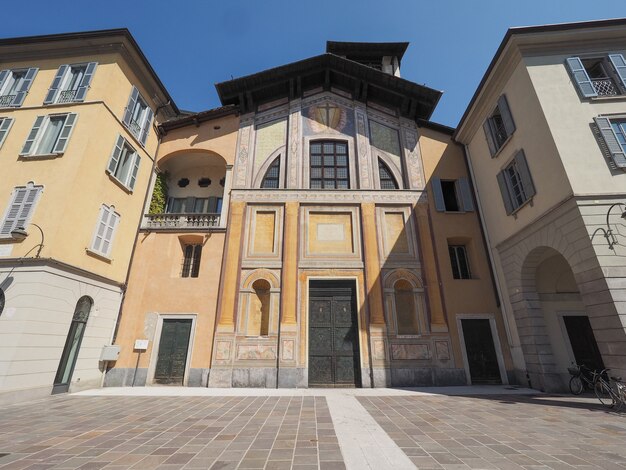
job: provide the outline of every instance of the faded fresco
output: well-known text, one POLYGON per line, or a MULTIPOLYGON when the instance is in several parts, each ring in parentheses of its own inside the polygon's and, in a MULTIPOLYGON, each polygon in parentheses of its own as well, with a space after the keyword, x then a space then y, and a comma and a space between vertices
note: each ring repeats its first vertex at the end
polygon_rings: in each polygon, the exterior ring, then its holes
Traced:
POLYGON ((331 102, 320 103, 309 107, 303 108, 302 113, 304 125, 303 132, 305 136, 320 134, 336 133, 339 135, 345 135, 354 136, 354 118, 352 110, 350 110, 331 102))

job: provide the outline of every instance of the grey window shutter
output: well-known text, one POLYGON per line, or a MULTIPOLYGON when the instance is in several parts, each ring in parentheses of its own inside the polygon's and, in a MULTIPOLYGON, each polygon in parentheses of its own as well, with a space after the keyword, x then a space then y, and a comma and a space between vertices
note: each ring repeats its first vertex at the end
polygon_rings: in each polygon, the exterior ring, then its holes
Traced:
POLYGON ((38 116, 36 119, 34 124, 21 151, 20 155, 27 155, 32 152, 34 143, 40 130, 46 116, 38 116))
POLYGON ((0 70, 0 90, 1 90, 3 86, 5 81, 9 75, 9 74, 11 71, 7 69, 3 70, 0 70))
POLYGON ((37 73, 38 68, 28 68, 25 78, 20 87, 12 102, 11 106, 16 107, 21 106, 28 92, 37 73))
POLYGON ((133 86, 129 99, 129 100, 124 112, 123 121, 126 126, 130 126, 133 111, 138 98, 139 93, 136 87, 133 86))
POLYGON ((140 138, 140 142, 144 145, 145 145, 149 131, 151 127, 153 117, 153 113, 151 109, 149 107, 146 111, 146 115, 144 124, 143 125, 140 138))
POLYGON ((434 200, 436 210, 441 212, 445 212, 445 204, 442 190, 441 185, 440 178, 433 177, 431 180, 431 184, 434 200))
POLYGON ((501 114, 507 135, 508 136, 512 135, 516 128, 511 114, 507 99, 505 95, 501 95, 498 101, 498 108, 501 114))
POLYGON ((102 242, 103 242, 108 222, 109 214, 109 208, 103 205, 100 210, 97 224, 92 245, 92 250, 100 252, 101 250, 102 242))
POLYGON ((0 148, 1 148, 8 133, 11 127, 13 122, 13 118, 0 118, 0 148))
POLYGON ((67 115, 64 123, 63 128, 55 145, 52 153, 63 153, 65 150, 74 126, 76 121, 77 115, 76 113, 71 113, 67 115))
POLYGON ((618 54, 611 54, 608 56, 616 72, 620 79, 622 85, 626 90, 626 61, 623 56, 624 55, 618 54))
POLYGON ((58 94, 61 82, 70 65, 65 64, 60 66, 50 87, 48 91, 44 100, 44 104, 49 104, 54 103, 58 94))
POLYGON ((520 150, 515 157, 518 172, 519 172, 523 187, 527 200, 534 196, 536 192, 529 169, 525 155, 524 151, 520 150))
POLYGON ((460 178, 456 181, 459 195, 460 193, 463 210, 467 212, 474 211, 474 207, 471 190, 468 179, 466 178, 460 178))
POLYGON ((16 222, 15 227, 26 227, 31 216, 41 187, 31 187, 26 187, 27 192, 19 212, 16 222))
POLYGON ((109 173, 114 173, 117 167, 124 146, 125 140, 120 134, 117 139, 116 143, 111 156, 109 162, 107 169, 109 173))
POLYGON ((217 213, 217 197, 209 197, 208 205, 208 209, 207 212, 210 213, 217 213))
POLYGON ((566 61, 569 71, 577 85, 580 94, 584 97, 596 97, 597 93, 590 78, 579 57, 569 57, 566 61))
POLYGON ((88 63, 80 84, 75 96, 74 101, 79 102, 84 101, 86 94, 88 90, 97 66, 97 61, 88 63))
POLYGON ((490 122, 490 118, 488 118, 483 122, 483 127, 485 135, 488 145, 490 153, 492 157, 494 156, 497 150, 491 128, 490 122))
POLYGON ((104 238, 102 244, 101 252, 108 256, 111 252, 113 239, 116 231, 117 226, 119 222, 119 215, 114 212, 113 205, 109 209, 109 216, 104 238))
POLYGON ((141 157, 136 153, 135 152, 134 164, 130 179, 129 186, 130 190, 134 189, 135 183, 136 185, 137 176, 141 159, 141 157))
POLYGON ((605 117, 597 116, 594 120, 604 140, 614 162, 617 167, 626 168, 626 155, 616 136, 609 119, 605 117))
POLYGON ((16 188, 13 197, 0 229, 0 235, 5 236, 9 235, 14 228, 23 203, 26 197, 28 190, 27 188, 16 188))
POLYGON ((513 212, 513 207, 509 192, 505 174, 501 172, 497 174, 497 179, 501 194, 504 204, 507 216, 513 212))

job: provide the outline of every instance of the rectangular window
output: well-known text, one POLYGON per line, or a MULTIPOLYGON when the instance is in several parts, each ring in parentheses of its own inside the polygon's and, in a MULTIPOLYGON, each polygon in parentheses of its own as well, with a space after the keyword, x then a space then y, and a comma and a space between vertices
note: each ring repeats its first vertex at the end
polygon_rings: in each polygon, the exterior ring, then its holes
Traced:
POLYGON ((20 154, 21 156, 38 155, 57 155, 61 154, 65 151, 71 134, 77 119, 77 114, 73 113, 67 114, 56 114, 45 116, 38 116, 29 134, 20 154))
POLYGON ((459 211, 459 206, 457 198, 455 181, 447 181, 441 180, 441 187, 443 195, 444 200, 445 210, 449 212, 454 212, 459 211))
POLYGON ((202 244, 190 244, 184 246, 184 256, 183 263, 182 272, 181 276, 184 278, 191 277, 197 278, 199 274, 200 260, 201 260, 202 244))
POLYGON ((124 113, 123 122, 134 136, 140 141, 142 145, 145 145, 153 117, 153 112, 147 104, 146 100, 142 97, 137 88, 133 86, 127 106, 124 113))
POLYGON ((523 150, 520 150, 515 156, 513 160, 497 175, 498 182, 507 214, 511 214, 519 208, 526 204, 536 193, 532 180, 525 155, 523 150))
POLYGON ((103 204, 101 207, 90 250, 94 252, 106 257, 110 256, 113 241, 120 218, 119 214, 115 212, 115 206, 107 206, 103 204))
POLYGON ((12 118, 4 117, 0 117, 0 148, 2 148, 2 146, 8 134, 14 120, 12 118))
POLYGON ((606 156, 611 159, 613 165, 618 168, 626 169, 626 118, 598 116, 594 120, 603 140, 601 147, 606 156))
POLYGON ((471 274, 469 266, 467 254, 465 246, 461 245, 449 245, 449 252, 453 276, 454 279, 471 279, 471 274))
POLYGON ((26 187, 16 187, 12 195, 11 200, 0 225, 0 238, 6 238, 11 237, 11 231, 19 227, 26 228, 34 211, 35 206, 43 188, 42 186, 35 186, 30 182, 26 187))
POLYGON ((97 65, 96 61, 82 64, 66 64, 60 66, 44 100, 44 104, 78 102, 84 101, 87 91, 88 90, 97 65))
POLYGON ((483 127, 490 151, 492 157, 496 155, 509 138, 515 132, 515 126, 505 94, 501 95, 495 108, 489 117, 483 122, 483 127))
POLYGON ((454 180, 442 180, 434 176, 431 180, 431 185, 433 193, 434 202, 436 210, 440 212, 465 212, 474 211, 473 199, 469 182, 467 178, 461 178, 454 180))
POLYGON ((38 70, 37 68, 26 68, 28 69, 4 70, 0 71, 0 107, 20 107, 22 104, 28 92, 38 70))
POLYGON ((107 169, 108 173, 123 185, 130 190, 134 189, 136 181, 141 158, 135 150, 122 136, 118 136, 117 140, 108 164, 107 169))
POLYGON ((346 142, 324 141, 316 141, 310 143, 310 189, 349 189, 348 148, 346 142))
POLYGON ((596 97, 608 97, 622 95, 626 94, 626 61, 621 54, 609 54, 589 58, 571 57, 566 60, 566 64, 580 95, 585 98, 596 97))

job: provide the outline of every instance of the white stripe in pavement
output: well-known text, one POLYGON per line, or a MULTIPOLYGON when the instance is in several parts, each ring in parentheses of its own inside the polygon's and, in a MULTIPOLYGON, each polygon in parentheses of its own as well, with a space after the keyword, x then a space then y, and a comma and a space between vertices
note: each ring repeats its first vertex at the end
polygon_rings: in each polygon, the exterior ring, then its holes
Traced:
POLYGON ((343 394, 327 394, 326 399, 335 430, 343 456, 345 464, 348 470, 381 469, 407 470, 416 468, 409 458, 378 424, 353 395, 343 394))

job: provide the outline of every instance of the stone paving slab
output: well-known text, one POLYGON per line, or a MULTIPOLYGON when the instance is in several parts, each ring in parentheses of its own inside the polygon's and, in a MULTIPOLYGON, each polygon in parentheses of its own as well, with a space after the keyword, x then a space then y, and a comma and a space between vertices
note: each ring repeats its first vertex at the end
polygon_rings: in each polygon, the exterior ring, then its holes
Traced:
POLYGON ((0 415, 0 454, 9 453, 0 459, 0 469, 105 469, 124 468, 149 469, 277 469, 346 469, 325 397, 158 397, 83 397, 69 395, 5 408, 0 415))
POLYGON ((439 396, 355 397, 417 467, 422 469, 626 469, 626 414, 613 413, 593 399, 565 397, 507 395, 503 396, 439 396))

